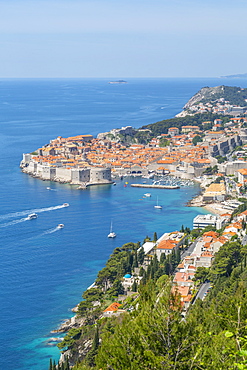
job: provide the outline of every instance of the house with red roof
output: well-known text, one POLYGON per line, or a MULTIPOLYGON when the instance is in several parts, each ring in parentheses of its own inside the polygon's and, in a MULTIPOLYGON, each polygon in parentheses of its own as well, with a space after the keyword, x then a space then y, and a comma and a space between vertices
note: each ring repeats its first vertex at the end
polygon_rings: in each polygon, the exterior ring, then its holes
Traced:
POLYGON ((110 304, 103 312, 103 316, 106 317, 112 316, 112 315, 118 311, 121 305, 121 304, 117 302, 114 302, 110 304))

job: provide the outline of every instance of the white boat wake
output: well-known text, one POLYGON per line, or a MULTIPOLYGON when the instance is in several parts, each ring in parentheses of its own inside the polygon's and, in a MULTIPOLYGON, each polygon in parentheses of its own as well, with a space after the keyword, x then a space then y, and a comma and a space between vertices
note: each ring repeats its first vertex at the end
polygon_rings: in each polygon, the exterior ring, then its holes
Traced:
POLYGON ((61 229, 57 226, 57 227, 50 229, 42 233, 41 235, 44 235, 51 234, 61 229))
MULTIPOLYGON (((32 209, 23 211, 15 212, 0 216, 0 221, 3 220, 5 220, 13 218, 26 216, 33 213, 39 213, 52 211, 68 207, 68 203, 64 203, 64 204, 56 206, 44 208, 36 209, 32 209)), ((14 220, 18 222, 16 222, 12 221, 15 223, 24 222, 19 220, 14 220)))
POLYGON ((6 223, 0 224, 0 228, 11 226, 13 225, 27 221, 29 221, 29 219, 30 218, 27 217, 23 218, 11 221, 6 223))

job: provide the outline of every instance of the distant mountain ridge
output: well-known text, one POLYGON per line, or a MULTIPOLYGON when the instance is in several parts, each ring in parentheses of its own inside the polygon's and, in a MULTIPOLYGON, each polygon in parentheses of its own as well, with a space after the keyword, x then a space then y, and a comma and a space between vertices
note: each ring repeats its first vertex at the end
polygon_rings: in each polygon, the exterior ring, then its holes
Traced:
POLYGON ((242 73, 244 74, 236 74, 232 75, 220 76, 223 78, 247 78, 247 73, 242 73))

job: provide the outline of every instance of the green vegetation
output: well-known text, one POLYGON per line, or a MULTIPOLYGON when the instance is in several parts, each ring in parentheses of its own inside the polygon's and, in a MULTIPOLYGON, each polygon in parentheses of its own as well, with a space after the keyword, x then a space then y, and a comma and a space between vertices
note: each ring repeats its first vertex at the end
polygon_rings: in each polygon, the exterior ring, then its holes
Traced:
POLYGON ((230 117, 221 115, 208 113, 203 113, 205 114, 196 114, 192 116, 188 115, 184 117, 177 117, 161 121, 141 127, 141 129, 147 129, 151 130, 153 136, 157 136, 163 134, 167 134, 170 127, 178 127, 180 130, 182 126, 192 125, 197 126, 202 130, 212 128, 212 122, 216 119, 222 119, 223 123, 228 122, 230 117), (208 127, 204 127, 201 123, 205 121, 210 121, 211 123, 206 125, 208 127))
POLYGON ((204 301, 198 300, 192 308, 184 321, 181 316, 182 310, 179 296, 171 290, 171 279, 164 274, 157 279, 150 278, 139 287, 139 298, 132 303, 134 310, 119 317, 111 318, 101 321, 99 329, 101 341, 93 351, 97 352, 91 366, 87 359, 75 366, 73 370, 106 369, 120 369, 124 370, 155 369, 176 369, 181 370, 194 369, 213 370, 246 369, 247 361, 247 275, 246 258, 247 250, 238 242, 228 242, 220 249, 211 268, 198 268, 194 280, 201 282, 209 277, 212 282, 212 288, 204 301))
POLYGON ((57 366, 55 362, 51 362, 53 361, 51 359, 50 362, 49 370, 70 370, 70 368, 69 363, 67 357, 64 363, 63 361, 62 365, 61 363, 60 365, 59 362, 57 366))
MULTIPOLYGON (((72 328, 57 346, 64 351, 69 349, 73 361, 77 363, 73 368, 74 370, 107 369, 111 370, 120 369, 124 370, 155 369, 159 370, 168 369, 185 370, 189 369, 208 370, 247 369, 247 246, 242 246, 238 240, 226 242, 215 255, 211 268, 198 267, 194 279, 197 286, 209 278, 212 287, 203 302, 199 298, 191 308, 183 321, 180 297, 172 288, 172 274, 180 260, 180 250, 175 251, 168 256, 162 255, 160 261, 154 256, 144 256, 144 252, 139 243, 127 243, 113 251, 105 267, 98 273, 97 282, 97 288, 91 288, 83 293, 84 301, 81 302, 80 314, 85 318, 85 324, 79 328, 72 328), (139 267, 139 274, 142 278, 140 286, 135 280, 131 290, 132 294, 125 299, 122 307, 126 312, 119 316, 99 318, 100 312, 122 293, 121 278, 127 272, 134 274, 135 267, 139 267), (78 358, 78 352, 84 348, 85 353, 78 358), (150 263, 143 269, 144 258, 150 263), (95 307, 96 301, 101 305, 95 307)), ((214 228, 210 227, 203 230, 193 230, 189 233, 191 238, 195 238, 214 228)), ((245 203, 238 208, 238 214, 247 208, 247 202, 246 198, 239 198, 245 203)), ((60 370, 67 370, 68 361, 59 367, 60 370)), ((55 370, 54 365, 51 360, 49 370, 55 370)), ((153 240, 157 239, 158 234, 154 233, 153 240)), ((182 225, 181 229, 191 231, 182 225)))
POLYGON ((219 155, 215 157, 220 165, 222 163, 226 161, 227 161, 227 157, 223 156, 225 157, 219 155))
POLYGON ((159 141, 159 146, 162 147, 169 146, 170 142, 169 140, 165 138, 161 138, 159 141))
POLYGON ((216 165, 212 167, 211 166, 206 168, 203 172, 203 174, 211 175, 217 173, 218 171, 218 166, 216 165))
POLYGON ((235 209, 232 214, 231 217, 232 218, 236 215, 243 212, 247 210, 247 199, 245 198, 239 198, 238 200, 244 204, 239 205, 238 208, 235 209))
POLYGON ((245 106, 247 105, 246 101, 247 97, 247 89, 234 86, 226 86, 222 85, 224 86, 219 86, 215 88, 209 88, 208 93, 204 91, 204 98, 199 102, 206 103, 211 102, 212 100, 216 101, 215 100, 223 98, 227 101, 232 105, 245 106))
POLYGON ((140 144, 146 145, 153 137, 152 131, 151 133, 150 130, 141 131, 139 129, 134 136, 134 140, 133 141, 140 144))
POLYGON ((196 135, 192 140, 193 145, 196 146, 198 142, 202 142, 203 140, 201 136, 200 135, 196 135))

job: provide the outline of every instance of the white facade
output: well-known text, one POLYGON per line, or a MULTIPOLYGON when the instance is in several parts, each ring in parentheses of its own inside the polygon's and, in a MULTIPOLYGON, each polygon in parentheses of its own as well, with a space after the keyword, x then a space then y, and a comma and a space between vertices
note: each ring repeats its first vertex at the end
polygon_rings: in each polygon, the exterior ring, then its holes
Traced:
POLYGON ((224 223, 225 223, 225 219, 221 217, 214 215, 209 214, 205 215, 199 215, 194 218, 193 223, 193 229, 198 229, 196 228, 202 229, 208 226, 213 226, 217 228, 215 229, 221 229, 224 223))

